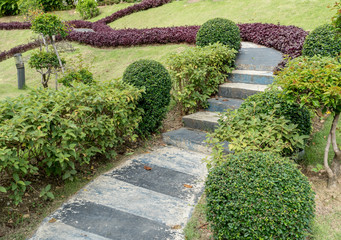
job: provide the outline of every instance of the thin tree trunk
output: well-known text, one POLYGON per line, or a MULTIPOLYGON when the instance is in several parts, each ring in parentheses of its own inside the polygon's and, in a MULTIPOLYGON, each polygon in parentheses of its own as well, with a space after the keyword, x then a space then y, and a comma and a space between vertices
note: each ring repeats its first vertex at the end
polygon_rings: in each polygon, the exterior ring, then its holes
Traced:
POLYGON ((45 39, 43 34, 41 34, 41 36, 43 40, 43 42, 45 46, 47 52, 49 52, 48 47, 48 43, 47 45, 46 39, 45 39))
POLYGON ((53 47, 58 59, 60 66, 62 70, 63 76, 64 74, 64 67, 61 61, 61 59, 58 52, 56 47, 55 44, 54 36, 52 36, 51 41, 53 47))
POLYGON ((331 129, 331 133, 332 137, 331 140, 333 148, 335 155, 333 159, 332 166, 331 165, 332 170, 337 177, 339 177, 341 173, 340 169, 341 167, 341 152, 337 144, 336 138, 336 134, 337 126, 340 116, 340 113, 336 113, 334 117, 331 129))
POLYGON ((55 87, 57 91, 58 89, 58 75, 59 74, 55 73, 55 87))
POLYGON ((336 138, 336 133, 337 125, 340 115, 340 113, 336 113, 333 120, 329 135, 328 137, 326 146, 324 154, 324 165, 326 172, 327 170, 328 178, 328 188, 333 188, 337 186, 338 182, 338 177, 340 176, 341 160, 341 152, 337 145, 336 138), (332 162, 331 167, 329 167, 328 158, 328 156, 330 145, 332 145, 335 154, 332 162))

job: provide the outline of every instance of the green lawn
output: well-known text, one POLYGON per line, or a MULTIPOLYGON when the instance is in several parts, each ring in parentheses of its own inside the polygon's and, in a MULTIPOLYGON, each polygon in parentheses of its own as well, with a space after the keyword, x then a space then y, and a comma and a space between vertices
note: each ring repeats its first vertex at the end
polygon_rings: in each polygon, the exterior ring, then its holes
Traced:
MULTIPOLYGON (((137 60, 146 58, 156 60, 164 63, 166 58, 169 53, 182 50, 191 46, 186 44, 174 45, 166 45, 148 46, 125 48, 114 48, 100 49, 74 43, 72 44, 77 51, 71 53, 63 54, 65 58, 70 60, 80 54, 83 56, 85 62, 91 65, 91 70, 94 74, 95 79, 102 81, 108 80, 121 77, 126 67, 131 63, 137 60)), ((17 80, 16 69, 13 57, 0 63, 0 72, 2 73, 0 76, 0 99, 9 96, 16 96, 29 90, 17 90, 17 80)), ((26 83, 29 89, 40 86, 40 74, 33 69, 30 68, 27 63, 25 65, 26 83)), ((28 56, 32 53, 32 50, 22 54, 27 61, 28 56)), ((54 77, 52 80, 54 84, 54 77)))
MULTIPOLYGON (((326 121, 323 128, 318 132, 317 132, 313 135, 312 139, 309 144, 305 149, 305 164, 314 166, 318 164, 323 165, 324 151, 325 148, 328 135, 331 128, 332 120, 333 119, 329 116, 326 121)), ((333 151, 332 146, 330 146, 329 155, 329 160, 331 161, 334 156, 334 152, 333 151)), ((341 133, 340 130, 337 134, 337 140, 339 144, 341 141, 341 133)), ((341 128, 341 121, 340 120, 337 127, 341 128)))
MULTIPOLYGON (((94 18, 86 20, 93 22, 108 16, 117 11, 127 7, 134 4, 130 3, 119 3, 121 4, 117 4, 105 6, 101 6, 99 7, 100 11, 100 15, 94 18)), ((62 19, 66 21, 73 20, 77 20, 81 19, 80 14, 74 9, 70 10, 62 11, 58 11, 50 12, 60 17, 62 19)), ((23 16, 17 15, 19 16, 9 16, 0 18, 0 22, 22 21, 24 21, 25 20, 23 16)))
POLYGON ((306 30, 312 30, 317 26, 328 22, 335 13, 326 7, 333 4, 335 0, 242 0, 238 1, 234 0, 210 0, 190 1, 184 0, 182 1, 175 1, 160 7, 133 14, 120 19, 110 24, 111 27, 120 28, 135 28, 162 27, 186 25, 196 25, 201 24, 210 19, 216 17, 222 17, 230 19, 238 23, 258 22, 300 26, 306 30))
POLYGON ((22 44, 25 44, 32 41, 32 39, 31 39, 35 34, 30 30, 12 30, 8 31, 4 30, 0 30, 0 39, 1 37, 0 46, 0 52, 7 50, 9 50, 12 48, 22 44))

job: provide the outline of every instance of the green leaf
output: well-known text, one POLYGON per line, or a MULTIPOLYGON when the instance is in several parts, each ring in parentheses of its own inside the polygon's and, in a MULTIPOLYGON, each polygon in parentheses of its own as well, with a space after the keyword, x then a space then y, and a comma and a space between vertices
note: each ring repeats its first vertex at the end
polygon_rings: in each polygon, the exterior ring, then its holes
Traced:
POLYGON ((5 193, 7 192, 6 188, 5 188, 1 186, 0 187, 0 192, 5 193))

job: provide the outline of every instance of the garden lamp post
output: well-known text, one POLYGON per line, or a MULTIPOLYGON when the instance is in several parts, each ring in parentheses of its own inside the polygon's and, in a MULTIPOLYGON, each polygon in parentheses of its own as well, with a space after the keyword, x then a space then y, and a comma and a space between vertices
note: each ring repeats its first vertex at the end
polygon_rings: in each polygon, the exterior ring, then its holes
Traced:
POLYGON ((18 53, 14 55, 16 64, 18 80, 18 87, 19 89, 23 89, 25 85, 25 71, 23 58, 21 53, 18 53))

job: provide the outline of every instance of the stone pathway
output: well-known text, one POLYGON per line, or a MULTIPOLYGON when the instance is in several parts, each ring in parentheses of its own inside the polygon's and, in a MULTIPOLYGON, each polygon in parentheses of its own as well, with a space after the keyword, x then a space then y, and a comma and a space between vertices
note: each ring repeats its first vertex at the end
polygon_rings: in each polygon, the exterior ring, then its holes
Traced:
MULTIPOLYGON (((112 239, 119 240, 184 239, 183 229, 190 217, 195 206, 204 190, 204 182, 207 175, 207 169, 202 159, 208 157, 209 149, 203 142, 206 134, 205 130, 213 130, 217 125, 218 113, 228 108, 238 108, 243 100, 242 99, 259 91, 263 91, 272 80, 271 70, 281 61, 281 54, 275 50, 244 42, 236 62, 237 68, 229 78, 230 82, 220 86, 218 99, 210 99, 210 106, 206 112, 201 112, 183 117, 185 127, 180 129, 163 134, 164 141, 170 146, 160 148, 148 153, 133 157, 122 165, 102 175, 87 185, 51 215, 46 218, 31 239, 36 240, 55 240, 59 239, 68 240, 105 240, 112 239)), ((228 151, 228 143, 226 143, 226 151, 228 151)))

